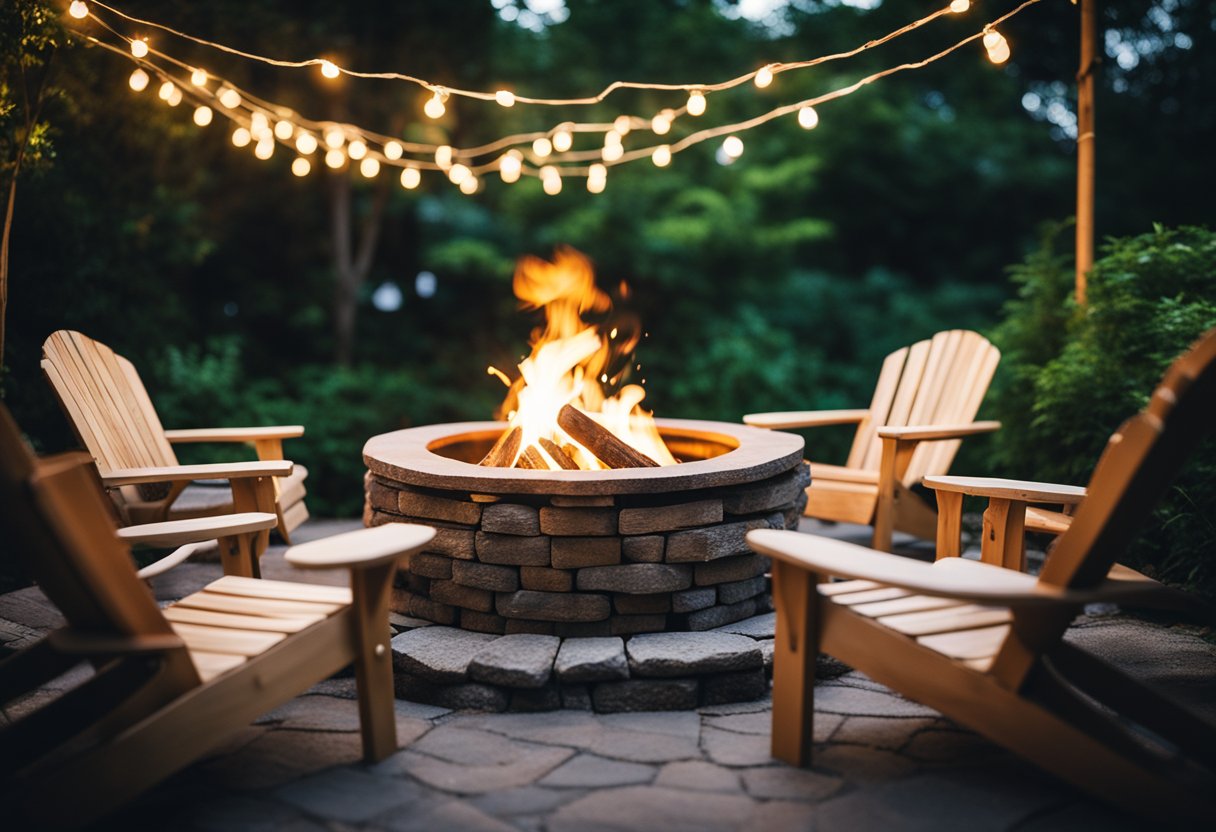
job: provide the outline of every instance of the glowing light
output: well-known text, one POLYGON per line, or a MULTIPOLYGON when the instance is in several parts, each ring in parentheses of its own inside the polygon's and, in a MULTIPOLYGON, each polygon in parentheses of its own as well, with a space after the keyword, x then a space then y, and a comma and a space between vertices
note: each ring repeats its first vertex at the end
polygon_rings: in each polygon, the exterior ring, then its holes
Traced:
POLYGON ((500 175, 503 181, 509 184, 518 181, 521 175, 522 167, 522 154, 517 150, 512 149, 502 156, 499 161, 499 165, 500 175))
POLYGON ((983 43, 987 51, 988 57, 991 62, 998 65, 1003 63, 1008 60, 1011 55, 1011 51, 1007 41, 1000 33, 994 30, 990 30, 983 36, 983 43))
POLYGON ((698 90, 694 90, 689 96, 686 105, 687 112, 693 116, 701 116, 706 110, 707 103, 704 94, 698 90))
POLYGON ((73 0, 69 8, 69 12, 70 16, 76 19, 84 19, 89 13, 87 5, 79 0, 73 0))
POLYGON ((345 164, 346 156, 341 150, 334 148, 326 152, 325 159, 325 164, 332 169, 339 169, 345 164))
POLYGON ((332 149, 337 149, 342 147, 345 142, 345 135, 343 131, 336 127, 331 127, 326 129, 323 136, 326 146, 332 149))
POLYGON ((567 124, 559 127, 552 137, 552 145, 553 149, 559 152, 566 152, 572 147, 573 139, 571 129, 571 125, 567 124))
POLYGON ((532 145, 533 154, 539 158, 544 158, 550 155, 553 149, 553 143, 546 137, 540 137, 535 140, 532 145))
POLYGON ((168 101, 176 87, 174 83, 170 81, 163 82, 158 91, 158 97, 163 100, 168 101))
POLYGON ((250 125, 250 130, 252 135, 260 139, 265 134, 269 134, 269 121, 266 115, 261 112, 255 112, 251 114, 250 125))
POLYGON ((205 87, 209 79, 208 73, 201 69, 193 69, 191 76, 191 82, 194 86, 201 87, 205 87))
POLYGON ((211 108, 205 105, 201 105, 195 109, 193 116, 193 120, 196 125, 202 127, 208 126, 213 121, 213 112, 211 108))
POLYGON ((760 68, 754 77, 753 81, 756 87, 762 89, 770 86, 774 78, 772 70, 767 66, 760 68))
POLYGON ((552 196, 560 193, 562 186, 561 176, 559 171, 555 166, 549 165, 543 167, 540 172, 542 182, 542 186, 545 193, 552 196))
POLYGON ((448 171, 449 180, 454 184, 459 186, 464 181, 471 176, 471 171, 467 166, 458 163, 453 165, 448 171))
POLYGON ((360 165, 360 173, 367 178, 373 178, 379 173, 381 165, 379 161, 374 157, 369 157, 363 159, 360 165))
POLYGON ((318 146, 317 140, 311 133, 305 132, 300 132, 296 139, 296 148, 299 153, 305 155, 309 155, 315 152, 318 146))
POLYGON ((310 162, 307 158, 301 157, 297 157, 293 162, 291 168, 292 173, 298 177, 302 177, 307 176, 310 172, 312 167, 310 162))
POLYGON ((228 109, 235 109, 240 106, 242 98, 234 89, 226 88, 219 94, 218 99, 221 105, 228 109))
POLYGON ((606 162, 614 162, 620 159, 623 155, 624 151, 622 145, 618 144, 609 144, 604 147, 601 152, 602 159, 606 162))
POLYGON ((271 138, 267 137, 258 141, 255 147, 254 155, 261 160, 267 160, 271 158, 274 152, 275 146, 275 141, 271 138))
POLYGON ((652 154, 652 161, 658 167, 665 167, 671 162, 672 156, 671 150, 669 145, 661 145, 656 147, 652 154))
POLYGON ((442 145, 436 148, 435 155, 435 160, 436 164, 445 169, 451 165, 452 161, 452 148, 446 145, 442 145))
POLYGON ((459 185, 459 188, 462 193, 469 195, 476 193, 480 185, 480 181, 476 176, 470 175, 463 180, 459 185))
POLYGON ((322 60, 320 66, 322 75, 327 78, 334 79, 338 77, 341 71, 335 64, 328 60, 322 60))
POLYGON ((742 154, 744 149, 744 145, 741 139, 737 136, 731 135, 726 138, 723 143, 722 148, 727 155, 733 159, 739 158, 742 154))
POLYGON ((801 108, 798 112, 798 122, 801 127, 808 130, 813 129, 819 124, 819 117, 817 112, 812 106, 808 105, 801 108))
POLYGON ((137 58, 143 58, 149 53, 149 45, 146 38, 135 38, 130 43, 130 50, 132 55, 137 58))
POLYGON ((613 129, 606 133, 604 139, 605 146, 614 145, 618 147, 622 145, 622 134, 613 129))
POLYGON ((495 99, 498 104, 504 107, 512 107, 515 103, 515 97, 514 93, 508 90, 498 90, 495 94, 495 99))
POLYGON ((958 14, 966 12, 970 7, 970 0, 952 0, 949 7, 951 12, 958 14))
POLYGON ((669 132, 671 127, 673 115, 671 110, 664 110, 651 119, 651 129, 657 135, 663 135, 669 132))
POLYGON ((587 189, 590 193, 597 194, 603 192, 606 186, 607 168, 603 165, 597 163, 590 165, 587 182, 587 189))
POLYGON ((432 97, 428 100, 424 106, 424 111, 425 115, 432 119, 439 119, 446 113, 445 96, 438 91, 435 91, 432 97))
POLYGON ((395 141, 390 141, 384 144, 383 150, 385 157, 390 160, 397 160, 402 158, 404 150, 402 145, 395 141))
POLYGON ((183 101, 183 94, 180 88, 179 88, 174 85, 166 101, 169 106, 174 107, 178 106, 183 101))
POLYGON ((367 146, 361 139, 354 139, 349 142, 347 149, 348 156, 353 160, 359 160, 364 158, 367 154, 367 146))
POLYGON ((402 171, 400 178, 400 182, 403 188, 410 190, 417 188, 421 180, 421 175, 419 169, 412 167, 405 167, 402 171))
POLYGON ((239 148, 247 146, 251 142, 252 137, 248 129, 244 127, 238 127, 233 132, 231 138, 233 145, 239 148))
POLYGON ((290 121, 282 120, 275 123, 273 131, 275 136, 282 141, 287 141, 292 137, 295 131, 294 125, 290 121))
POLYGON ((621 115, 616 118, 613 123, 613 129, 618 136, 622 137, 628 134, 632 128, 632 119, 626 115, 621 115))
POLYGON ((148 73, 141 68, 136 68, 132 73, 128 82, 131 89, 136 92, 141 92, 148 86, 150 79, 148 73))

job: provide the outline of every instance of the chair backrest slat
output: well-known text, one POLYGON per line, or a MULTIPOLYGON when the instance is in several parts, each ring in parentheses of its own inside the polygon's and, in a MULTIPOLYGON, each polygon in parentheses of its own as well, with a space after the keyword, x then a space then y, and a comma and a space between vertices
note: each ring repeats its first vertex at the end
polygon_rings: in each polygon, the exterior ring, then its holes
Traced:
POLYGON ((859 426, 847 462, 848 467, 862 469, 866 468, 866 459, 876 440, 876 429, 885 424, 897 390, 909 349, 904 347, 888 355, 884 360, 869 408, 870 414, 859 426))

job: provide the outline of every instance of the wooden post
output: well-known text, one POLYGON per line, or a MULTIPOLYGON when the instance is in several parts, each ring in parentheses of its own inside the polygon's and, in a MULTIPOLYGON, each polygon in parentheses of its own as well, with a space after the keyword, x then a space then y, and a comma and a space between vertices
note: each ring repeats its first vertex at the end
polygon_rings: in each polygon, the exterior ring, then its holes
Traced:
POLYGON ((1096 28, 1096 0, 1079 0, 1081 8, 1081 32, 1080 65, 1077 77, 1078 89, 1076 249, 1076 285, 1075 294, 1078 305, 1085 305, 1087 275, 1093 264, 1094 237, 1095 117, 1094 94, 1094 79, 1097 63, 1095 54, 1096 28))

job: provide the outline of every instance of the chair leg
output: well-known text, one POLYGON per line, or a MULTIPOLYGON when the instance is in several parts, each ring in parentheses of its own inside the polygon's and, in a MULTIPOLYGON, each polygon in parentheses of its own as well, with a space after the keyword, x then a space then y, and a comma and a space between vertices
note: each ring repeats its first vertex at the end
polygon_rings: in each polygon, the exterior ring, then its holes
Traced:
POLYGON ((961 526, 963 493, 942 490, 936 492, 938 508, 938 518, 936 540, 936 559, 940 560, 947 557, 960 557, 962 552, 961 541, 961 526))
POLYGON ((1024 529, 1027 504, 1023 501, 993 498, 984 513, 981 548, 981 561, 1017 571, 1025 571, 1025 538, 1024 529))
POLYGON ((357 625, 357 658, 355 664, 364 759, 368 762, 379 762, 396 751, 397 745, 391 653, 388 644, 389 638, 388 607, 396 565, 392 563, 351 571, 351 582, 357 625))
POLYGON ((263 532, 252 533, 219 538, 218 542, 222 568, 225 575, 243 577, 260 578, 260 561, 256 551, 257 544, 255 538, 263 532))
POLYGON ((812 573, 775 560, 772 565, 773 592, 776 609, 776 620, 773 690, 772 727, 772 756, 797 766, 810 765, 813 736, 813 695, 815 666, 819 648, 818 637, 818 606, 817 577, 812 573))

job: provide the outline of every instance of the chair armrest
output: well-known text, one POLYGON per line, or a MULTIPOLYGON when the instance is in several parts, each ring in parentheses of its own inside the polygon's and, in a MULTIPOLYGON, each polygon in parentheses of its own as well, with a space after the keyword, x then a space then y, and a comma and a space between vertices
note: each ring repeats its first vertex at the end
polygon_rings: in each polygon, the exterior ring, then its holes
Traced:
POLYGON ((922 425, 878 428, 876 432, 880 438, 916 441, 954 439, 998 430, 1001 426, 1000 421, 981 421, 964 424, 942 425, 922 425))
POLYGON ((1069 589, 1041 583, 1030 575, 977 561, 950 558, 928 563, 873 550, 854 544, 795 532, 763 529, 749 532, 746 541, 757 552, 820 575, 866 580, 926 595, 950 598, 973 603, 1017 607, 1060 605, 1076 606, 1097 601, 1115 600, 1133 594, 1130 587, 1120 587, 1109 581, 1084 590, 1069 589))
POLYGON ((401 523, 390 523, 378 527, 363 529, 297 545, 288 549, 284 558, 294 567, 308 569, 348 568, 355 569, 366 568, 396 561, 400 557, 417 551, 434 537, 435 529, 424 525, 401 523))
POLYGON ((273 476, 278 477, 290 476, 294 464, 289 461, 256 461, 245 462, 120 469, 111 470, 102 476, 103 484, 107 487, 153 482, 187 482, 200 479, 235 479, 273 476))
POLYGON ((167 430, 163 432, 166 438, 171 444, 186 443, 217 442, 253 442, 262 440, 296 438, 302 436, 305 430, 302 425, 287 425, 283 426, 210 428, 167 430))
POLYGON ((1088 493, 1084 487, 998 478, 951 476, 926 476, 923 481, 927 487, 940 491, 954 492, 974 496, 1014 500, 1023 502, 1071 505, 1080 503, 1088 493))
POLYGON ((871 414, 867 408, 847 410, 798 411, 748 414, 743 417, 743 422, 749 425, 769 429, 791 429, 859 423, 871 414))
POLYGON ((274 528, 277 524, 277 515, 267 512, 246 512, 242 513, 186 519, 129 526, 117 530, 118 536, 128 543, 162 547, 175 546, 274 528))

